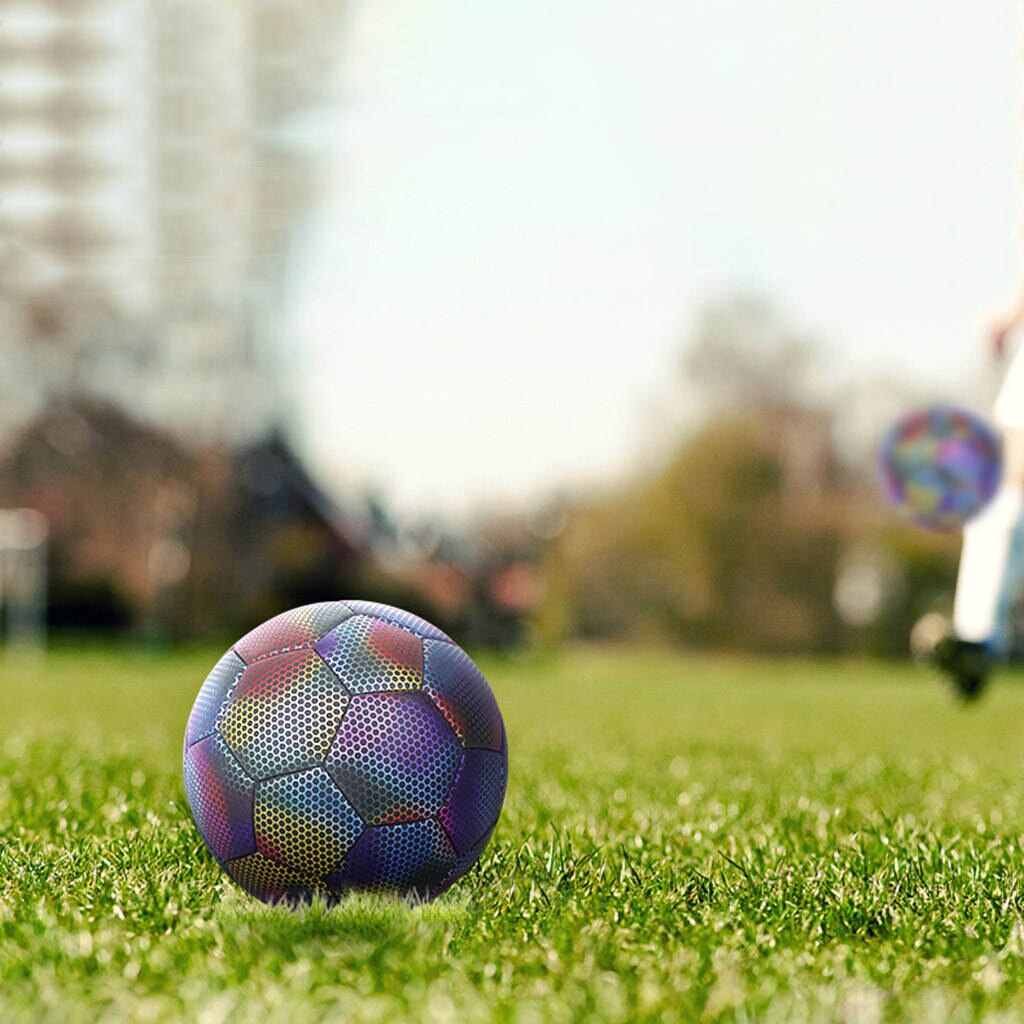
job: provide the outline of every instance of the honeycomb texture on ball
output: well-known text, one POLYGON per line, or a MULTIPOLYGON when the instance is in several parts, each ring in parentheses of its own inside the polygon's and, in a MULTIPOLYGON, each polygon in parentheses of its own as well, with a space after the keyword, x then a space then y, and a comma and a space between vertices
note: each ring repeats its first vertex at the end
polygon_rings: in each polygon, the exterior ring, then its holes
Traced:
POLYGON ((300 873, 267 857, 258 851, 247 856, 226 862, 223 867, 233 880, 248 892, 267 903, 285 902, 305 902, 318 893, 327 895, 320 880, 300 873))
POLYGON ((435 626, 420 617, 401 609, 380 603, 347 599, 344 603, 356 613, 365 615, 398 625, 425 639, 433 639, 451 642, 451 638, 435 626))
POLYGON ((484 748, 497 751, 501 748, 502 721, 496 700, 484 676, 465 652, 454 644, 427 640, 424 644, 424 681, 422 689, 440 710, 465 746, 484 748))
POLYGON ((218 728, 228 745, 251 776, 260 779, 313 767, 322 762, 350 700, 347 691, 313 650, 301 649, 261 659, 245 669, 222 710, 218 728))
POLYGON ((333 892, 343 892, 349 888, 412 895, 419 899, 429 899, 438 892, 457 862, 457 855, 447 835, 436 820, 369 827, 351 849, 343 865, 326 878, 326 884, 333 892))
POLYGON ((186 729, 186 742, 190 744, 213 733, 217 718, 230 689, 246 666, 232 649, 222 656, 206 678, 194 703, 186 729))
POLYGON ((373 825, 411 821, 437 814, 451 787, 459 761, 460 749, 457 739, 439 713, 420 693, 365 693, 354 696, 325 760, 325 768, 366 822, 373 825))
POLYGON ((256 897, 267 902, 307 900, 319 893, 333 900, 354 889, 387 891, 418 900, 436 897, 470 869, 483 851, 498 821, 507 775, 507 745, 498 707, 482 674, 459 647, 419 617, 372 602, 329 602, 288 612, 253 630, 220 659, 204 682, 186 726, 184 773, 189 803, 205 843, 233 880, 256 897))
POLYGON ((234 645, 234 650, 248 664, 266 657, 311 645, 336 625, 353 613, 344 602, 336 601, 306 605, 278 615, 252 630, 234 645))
POLYGON ((228 749, 219 735, 213 734, 187 747, 184 756, 184 775, 186 794, 198 829, 204 841, 215 857, 222 861, 254 852, 256 847, 253 825, 253 798, 254 784, 228 749))
POLYGON ((255 798, 255 826, 257 849, 269 858, 307 876, 320 876, 338 866, 364 829, 364 824, 355 810, 321 768, 313 769, 265 781, 258 785, 255 798))
POLYGON ((504 799, 507 774, 507 753, 476 749, 467 749, 462 752, 455 781, 439 814, 439 819, 451 838, 457 851, 462 854, 469 849, 496 824, 504 799))
POLYGON ((364 615, 357 615, 344 621, 316 643, 314 648, 353 694, 390 690, 412 690, 421 688, 423 678, 423 641, 413 633, 394 624, 364 615))

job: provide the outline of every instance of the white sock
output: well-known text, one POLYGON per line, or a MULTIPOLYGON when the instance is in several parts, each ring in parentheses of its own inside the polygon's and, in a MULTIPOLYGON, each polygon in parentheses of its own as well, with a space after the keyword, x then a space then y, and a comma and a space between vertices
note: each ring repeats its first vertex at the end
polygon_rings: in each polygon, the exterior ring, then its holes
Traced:
POLYGON ((1019 484, 1004 483, 988 506, 965 527, 954 606, 954 633, 961 639, 990 645, 1000 652, 1008 640, 1008 619, 1024 570, 1024 488, 1019 484))

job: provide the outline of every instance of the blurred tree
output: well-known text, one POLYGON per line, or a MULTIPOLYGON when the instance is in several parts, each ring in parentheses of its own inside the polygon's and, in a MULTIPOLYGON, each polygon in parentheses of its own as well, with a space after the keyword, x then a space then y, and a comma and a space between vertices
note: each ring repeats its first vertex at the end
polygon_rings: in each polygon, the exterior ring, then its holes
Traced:
POLYGON ((782 425, 776 417, 750 415, 715 419, 683 445, 661 471, 575 513, 549 564, 549 599, 541 617, 541 629, 591 637, 639 637, 684 640, 694 644, 739 646, 762 650, 836 649, 842 627, 830 601, 842 535, 831 494, 809 493, 806 501, 796 501, 786 486, 785 460, 780 456, 782 425))
POLYGON ((708 306, 682 363, 690 381, 707 400, 708 415, 702 427, 681 441, 660 468, 597 499, 577 505, 547 561, 547 596, 537 618, 542 637, 647 638, 765 651, 831 652, 854 645, 881 651, 905 650, 910 623, 934 602, 936 589, 952 578, 952 545, 878 516, 878 497, 840 463, 833 441, 833 413, 814 396, 816 345, 763 301, 745 296, 708 306), (876 545, 900 567, 901 577, 879 603, 880 617, 856 630, 841 617, 835 596, 845 552, 877 533, 876 545))
POLYGON ((815 340, 785 320, 767 299, 753 294, 742 294, 709 302, 699 314, 693 336, 684 353, 682 364, 684 375, 708 403, 719 410, 771 406, 800 406, 809 404, 818 362, 818 346, 815 340))

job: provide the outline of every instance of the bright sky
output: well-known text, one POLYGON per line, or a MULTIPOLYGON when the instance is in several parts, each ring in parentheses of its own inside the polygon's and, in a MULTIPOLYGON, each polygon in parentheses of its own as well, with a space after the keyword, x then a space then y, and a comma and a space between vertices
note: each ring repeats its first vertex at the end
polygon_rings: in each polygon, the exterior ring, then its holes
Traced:
POLYGON ((628 5, 597 0, 522 0, 515 4, 465 0, 356 1, 347 38, 332 201, 308 242, 294 324, 302 352, 301 423, 316 468, 341 486, 376 486, 403 511, 461 511, 480 501, 526 500, 558 485, 599 479, 630 465, 650 430, 651 405, 664 395, 695 312, 706 299, 738 287, 756 287, 828 342, 838 375, 892 369, 952 388, 974 362, 981 318, 1014 289, 1019 267, 1019 26, 1016 0, 862 0, 854 5, 805 0, 640 0, 628 5))

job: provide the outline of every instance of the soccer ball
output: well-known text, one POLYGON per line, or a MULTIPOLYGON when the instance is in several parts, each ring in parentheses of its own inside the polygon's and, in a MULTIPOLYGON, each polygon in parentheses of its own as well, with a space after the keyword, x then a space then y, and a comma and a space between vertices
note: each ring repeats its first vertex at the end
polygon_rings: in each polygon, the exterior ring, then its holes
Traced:
POLYGON ((432 899, 448 888, 476 862, 495 828, 503 802, 507 775, 507 743, 501 714, 487 682, 470 658, 446 634, 413 614, 385 605, 360 600, 312 604, 276 616, 244 636, 221 658, 206 679, 193 706, 185 733, 184 776, 189 806, 205 844, 228 876, 263 902, 302 902, 319 893, 330 902, 353 890, 393 892, 418 902, 432 899))
POLYGON ((986 505, 997 489, 1002 474, 1000 439, 983 420, 967 410, 948 405, 938 405, 906 414, 891 427, 882 444, 880 463, 881 481, 887 500, 912 522, 934 529, 959 529, 986 505))

